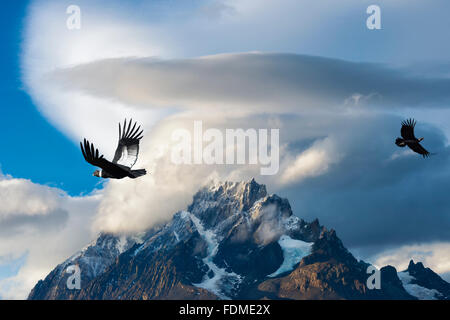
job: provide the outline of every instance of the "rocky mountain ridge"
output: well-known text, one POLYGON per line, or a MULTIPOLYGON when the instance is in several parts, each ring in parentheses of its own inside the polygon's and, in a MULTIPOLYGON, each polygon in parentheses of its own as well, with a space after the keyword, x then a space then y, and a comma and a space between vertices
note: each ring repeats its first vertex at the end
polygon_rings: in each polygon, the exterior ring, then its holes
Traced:
POLYGON ((287 199, 267 194, 266 187, 252 180, 245 182, 236 183, 228 182, 211 185, 200 190, 186 210, 176 213, 167 224, 135 236, 118 236, 103 234, 92 244, 54 269, 45 279, 38 282, 29 295, 29 299, 419 299, 449 299, 448 284, 432 271, 412 262, 406 271, 398 273, 391 265, 381 269, 381 289, 368 289, 366 282, 368 264, 355 258, 345 247, 335 232, 320 225, 318 220, 307 222, 294 215, 287 199), (69 290, 66 284, 69 274, 65 270, 71 264, 79 265, 81 272, 81 290, 69 290))

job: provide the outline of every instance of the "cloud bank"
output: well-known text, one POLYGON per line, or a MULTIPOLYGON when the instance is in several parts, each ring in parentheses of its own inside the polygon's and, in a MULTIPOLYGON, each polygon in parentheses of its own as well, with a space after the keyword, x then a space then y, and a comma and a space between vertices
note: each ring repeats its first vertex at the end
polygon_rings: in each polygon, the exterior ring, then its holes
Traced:
POLYGON ((94 195, 81 198, 69 197, 61 190, 43 185, 36 184, 28 180, 14 178, 0 173, 0 202, 3 206, 0 210, 0 266, 18 263, 18 271, 0 278, 0 299, 24 299, 38 280, 46 276, 51 269, 85 245, 96 235, 91 232, 90 226, 92 215, 98 205, 99 197, 94 195))

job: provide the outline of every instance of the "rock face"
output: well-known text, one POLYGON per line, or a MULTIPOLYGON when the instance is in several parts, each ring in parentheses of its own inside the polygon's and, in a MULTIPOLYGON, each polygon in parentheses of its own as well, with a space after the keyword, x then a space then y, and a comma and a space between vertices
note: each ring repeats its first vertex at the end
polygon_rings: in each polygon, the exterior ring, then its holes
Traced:
POLYGON ((381 269, 381 290, 369 290, 366 284, 368 263, 357 261, 344 246, 334 230, 329 230, 320 225, 318 220, 307 222, 294 215, 288 201, 275 195, 268 195, 265 186, 252 181, 237 183, 227 182, 210 186, 199 191, 186 211, 177 212, 170 222, 138 236, 118 236, 103 234, 95 242, 57 267, 30 292, 29 299, 286 299, 418 299, 417 292, 410 290, 409 283, 405 285, 407 276, 414 278, 418 285, 427 290, 437 290, 436 298, 448 299, 448 284, 429 269, 424 269, 421 264, 410 265, 406 273, 397 273, 395 268, 389 266, 381 269), (67 266, 76 264, 81 268, 81 290, 68 290, 67 285, 67 266))
POLYGON ((296 299, 416 299, 407 293, 396 276, 395 267, 386 267, 381 270, 381 290, 368 290, 366 283, 368 277, 367 270, 368 264, 356 260, 344 246, 334 230, 324 230, 313 245, 311 254, 303 258, 297 268, 283 277, 267 280, 261 283, 257 288, 261 291, 270 293, 272 298, 296 299), (392 269, 394 273, 394 277, 390 271, 392 269))

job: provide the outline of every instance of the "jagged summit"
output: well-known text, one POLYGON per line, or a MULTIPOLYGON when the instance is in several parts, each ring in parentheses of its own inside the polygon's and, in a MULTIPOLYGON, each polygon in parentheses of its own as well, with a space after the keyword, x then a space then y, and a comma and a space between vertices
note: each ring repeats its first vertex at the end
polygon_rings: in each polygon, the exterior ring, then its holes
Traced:
POLYGON ((139 237, 120 237, 112 235, 101 235, 98 240, 53 270, 44 280, 39 282, 30 294, 29 299, 257 299, 261 298, 286 299, 415 299, 416 295, 406 292, 393 266, 382 271, 386 276, 385 289, 377 291, 368 290, 366 284, 368 264, 356 260, 345 247, 335 231, 321 226, 318 219, 308 223, 294 214, 288 200, 267 192, 266 187, 253 179, 243 182, 230 182, 214 183, 204 187, 195 194, 192 202, 186 209, 176 213, 167 224, 148 231, 139 237), (84 276, 81 290, 68 290, 65 286, 67 275, 64 268, 71 263, 78 263, 84 276))
POLYGON ((247 181, 236 182, 228 181, 221 182, 217 181, 213 182, 202 189, 197 193, 206 192, 215 193, 219 193, 225 195, 229 197, 237 198, 251 201, 252 197, 257 199, 266 196, 267 194, 266 186, 262 184, 258 184, 254 178, 247 181))
POLYGON ((234 214, 249 210, 257 200, 261 199, 267 195, 266 187, 257 183, 253 178, 252 180, 245 182, 231 182, 215 183, 202 189, 194 195, 192 204, 189 206, 187 210, 200 218, 204 219, 209 226, 212 226, 234 214), (221 215, 214 215, 218 208, 220 208, 221 215))
POLYGON ((420 262, 414 263, 414 260, 412 258, 409 263, 407 271, 411 273, 422 272, 426 269, 425 268, 422 262, 420 262))
POLYGON ((421 261, 416 263, 411 259, 407 268, 404 272, 399 272, 399 277, 402 281, 405 288, 410 294, 423 299, 443 299, 450 300, 450 284, 444 280, 442 278, 429 268, 425 267, 421 261))

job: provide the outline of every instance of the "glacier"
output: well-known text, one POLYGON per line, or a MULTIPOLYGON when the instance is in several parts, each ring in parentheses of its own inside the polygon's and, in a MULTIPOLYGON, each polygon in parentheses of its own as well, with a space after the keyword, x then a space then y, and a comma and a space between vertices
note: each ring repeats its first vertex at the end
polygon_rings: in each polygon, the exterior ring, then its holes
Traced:
POLYGON ((267 276, 270 277, 274 277, 286 272, 292 271, 296 265, 300 262, 302 258, 310 254, 312 247, 313 243, 303 242, 305 241, 297 240, 293 239, 287 235, 282 235, 278 241, 283 251, 284 260, 280 267, 273 273, 267 276))
POLYGON ((193 215, 185 211, 183 214, 189 216, 191 220, 194 224, 198 232, 206 242, 208 247, 208 255, 202 260, 214 274, 210 277, 208 272, 201 283, 193 284, 196 286, 211 291, 223 300, 227 300, 232 299, 227 295, 227 291, 231 290, 240 283, 241 277, 237 274, 233 272, 229 273, 223 268, 218 267, 213 261, 214 257, 217 253, 219 242, 217 239, 217 235, 211 230, 206 230, 199 219, 193 215))

